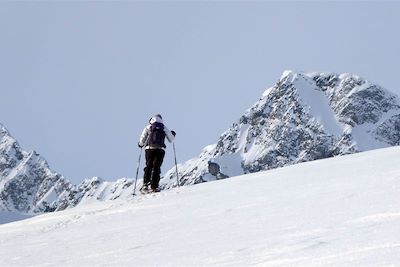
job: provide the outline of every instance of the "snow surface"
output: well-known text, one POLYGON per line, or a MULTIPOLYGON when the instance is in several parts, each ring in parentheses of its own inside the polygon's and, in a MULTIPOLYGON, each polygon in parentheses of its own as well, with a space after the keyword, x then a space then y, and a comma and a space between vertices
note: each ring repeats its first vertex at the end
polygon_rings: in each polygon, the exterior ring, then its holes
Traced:
POLYGON ((194 186, 188 186, 151 195, 140 196, 126 201, 110 201, 85 204, 60 212, 52 213, 13 223, 0 225, 0 266, 147 266, 151 265, 174 266, 224 265, 303 266, 396 266, 400 261, 400 146, 294 165, 287 167, 194 186))
POLYGON ((330 106, 328 99, 325 94, 325 93, 320 90, 312 79, 305 74, 291 74, 295 76, 295 78, 292 82, 295 87, 297 88, 297 92, 306 106, 308 107, 310 112, 315 119, 324 127, 327 132, 332 134, 339 138, 343 134, 344 130, 344 126, 339 123, 334 112, 330 106))

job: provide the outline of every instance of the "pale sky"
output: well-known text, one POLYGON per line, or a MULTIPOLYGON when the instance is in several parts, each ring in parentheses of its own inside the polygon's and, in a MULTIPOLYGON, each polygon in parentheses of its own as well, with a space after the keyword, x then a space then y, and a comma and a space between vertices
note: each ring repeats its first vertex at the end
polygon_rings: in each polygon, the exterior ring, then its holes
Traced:
MULTIPOLYGON (((5 125, 25 150, 37 150, 49 163, 51 168, 76 183, 86 178, 98 176, 108 180, 135 176, 138 153, 137 141, 150 116, 161 112, 168 128, 177 132, 176 145, 179 163, 198 155, 203 147, 216 142, 219 136, 253 104, 260 98, 264 90, 276 82, 284 70, 347 72, 357 74, 394 92, 400 93, 398 85, 400 2, 315 2, 221 1, 217 2, 173 1, 0 1, 0 122, 5 125)), ((168 146, 163 173, 173 166, 172 146, 168 146)))

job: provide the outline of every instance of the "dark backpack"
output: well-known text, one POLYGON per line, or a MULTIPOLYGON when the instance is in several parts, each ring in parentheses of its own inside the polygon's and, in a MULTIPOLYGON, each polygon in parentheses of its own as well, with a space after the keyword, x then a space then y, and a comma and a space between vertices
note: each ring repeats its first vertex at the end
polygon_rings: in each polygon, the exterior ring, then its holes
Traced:
POLYGON ((165 142, 165 137, 166 135, 164 131, 164 127, 163 123, 156 122, 152 124, 151 124, 149 137, 148 140, 148 145, 154 147, 159 147, 159 148, 163 147, 165 148, 166 146, 164 140, 165 142))

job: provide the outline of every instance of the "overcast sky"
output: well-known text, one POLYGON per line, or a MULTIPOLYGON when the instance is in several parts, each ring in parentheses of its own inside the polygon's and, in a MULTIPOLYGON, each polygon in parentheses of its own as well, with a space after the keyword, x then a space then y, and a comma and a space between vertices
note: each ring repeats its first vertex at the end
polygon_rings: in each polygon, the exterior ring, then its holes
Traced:
MULTIPOLYGON (((35 150, 45 157, 53 169, 76 183, 95 175, 110 180, 125 177, 134 177, 138 154, 137 141, 150 116, 156 113, 162 114, 168 127, 177 132, 176 146, 179 163, 198 155, 203 147, 216 142, 220 134, 242 115, 246 109, 256 102, 265 90, 276 82, 284 70, 352 72, 381 85, 394 92, 400 93, 398 78, 400 35, 400 3, 392 2, 271 2, 240 2, 124 1, 54 1, 0 1, 0 119, 25 150, 35 150)), ((163 173, 173 166, 173 153, 170 145, 163 168, 163 173)))

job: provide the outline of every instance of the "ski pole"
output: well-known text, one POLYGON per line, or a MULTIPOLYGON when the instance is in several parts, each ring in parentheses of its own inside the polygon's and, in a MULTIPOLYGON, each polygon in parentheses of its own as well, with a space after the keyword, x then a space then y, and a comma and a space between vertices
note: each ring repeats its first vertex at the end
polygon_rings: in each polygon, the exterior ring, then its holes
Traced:
POLYGON ((136 188, 138 176, 140 165, 141 157, 143 149, 144 148, 140 148, 140 152, 137 166, 136 176, 135 180, 134 189, 133 195, 135 195, 136 192, 136 188))
POLYGON ((177 178, 177 184, 178 188, 180 187, 179 180, 179 176, 177 164, 176 154, 175 143, 173 142, 174 157, 175 161, 176 174, 177 178))

